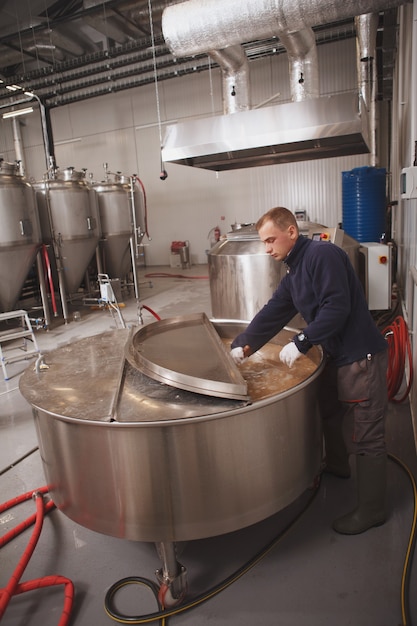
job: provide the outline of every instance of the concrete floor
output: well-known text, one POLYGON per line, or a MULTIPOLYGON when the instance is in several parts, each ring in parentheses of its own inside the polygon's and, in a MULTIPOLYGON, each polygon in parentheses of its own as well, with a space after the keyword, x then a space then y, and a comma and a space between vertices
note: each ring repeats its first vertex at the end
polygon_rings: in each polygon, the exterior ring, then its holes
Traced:
MULTIPOLYGON (((388 498, 389 518, 385 525, 354 537, 337 535, 331 528, 332 520, 349 509, 354 502, 354 478, 345 481, 324 474, 315 497, 295 524, 257 564, 220 593, 191 609, 168 618, 169 624, 183 626, 377 626, 417 625, 416 567, 412 568, 410 584, 410 614, 403 621, 401 598, 401 582, 414 512, 413 489, 407 473, 394 459, 399 459, 416 477, 417 463, 408 402, 401 405, 390 404, 387 433, 388 447, 391 458, 388 469, 388 498)), ((154 545, 118 539, 98 534, 76 524, 57 509, 46 515, 41 537, 21 581, 57 574, 70 578, 75 585, 75 602, 69 624, 77 626, 104 626, 115 622, 104 611, 104 598, 109 587, 122 578, 136 575, 156 582, 155 571, 162 565, 154 545)), ((309 491, 283 511, 253 526, 225 535, 186 543, 181 548, 180 560, 188 572, 188 602, 201 595, 238 570, 281 532, 305 507, 311 496, 309 491)), ((19 376, 29 364, 23 360, 8 367, 11 377, 8 382, 0 380, 0 503, 45 485, 45 479, 30 407, 18 391, 19 376)), ((163 318, 203 311, 210 315, 210 296, 206 265, 188 269, 152 268, 142 269, 140 303, 147 306, 163 318)), ((6 626, 45 626, 59 623, 63 602, 63 589, 59 586, 30 592, 12 598, 3 619, 6 626)), ((117 327, 117 320, 107 310, 92 310, 75 303, 70 310, 79 310, 82 319, 65 325, 58 319, 49 331, 37 330, 36 338, 43 352, 84 337, 117 327)), ((129 585, 117 595, 117 610, 138 617, 156 611, 157 607, 151 592, 143 586, 129 585)), ((32 532, 28 529, 1 548, 0 589, 4 588, 25 549, 32 532)), ((29 501, 0 514, 0 530, 3 535, 36 511, 33 502, 29 501)), ((138 308, 135 299, 124 301, 123 317, 128 326, 138 323, 138 308)), ((142 308, 144 324, 156 320, 152 314, 142 308)), ((129 623, 144 623, 137 619, 129 623)))

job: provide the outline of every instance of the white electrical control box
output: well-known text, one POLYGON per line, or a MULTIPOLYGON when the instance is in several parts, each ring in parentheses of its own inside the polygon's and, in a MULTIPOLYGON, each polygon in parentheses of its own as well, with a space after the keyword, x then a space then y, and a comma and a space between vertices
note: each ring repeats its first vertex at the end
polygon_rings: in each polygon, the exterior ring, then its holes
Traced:
POLYGON ((392 274, 392 245, 373 242, 368 243, 361 243, 359 250, 365 257, 365 291, 369 310, 387 310, 391 308, 392 274))
POLYGON ((413 166, 402 169, 400 179, 400 186, 401 198, 406 199, 410 199, 417 198, 417 166, 413 166))

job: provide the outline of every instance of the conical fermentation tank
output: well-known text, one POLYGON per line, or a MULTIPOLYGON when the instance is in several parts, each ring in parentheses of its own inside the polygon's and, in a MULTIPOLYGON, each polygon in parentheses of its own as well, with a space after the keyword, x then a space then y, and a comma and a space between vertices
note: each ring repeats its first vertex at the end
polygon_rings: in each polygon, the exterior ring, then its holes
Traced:
POLYGON ((132 237, 136 245, 140 244, 144 233, 144 229, 141 194, 133 179, 120 173, 116 173, 108 176, 107 180, 92 184, 97 195, 102 237, 100 241, 100 251, 102 263, 102 270, 112 278, 123 278, 131 271, 132 261, 130 242, 132 237))
POLYGON ((0 308, 1 312, 12 310, 18 299, 26 279, 36 257, 37 252, 41 243, 41 238, 38 215, 33 187, 20 175, 17 164, 10 163, 0 160, 0 308))
POLYGON ((57 172, 55 178, 42 181, 34 184, 35 188, 43 241, 53 247, 58 273, 65 286, 66 293, 71 294, 76 292, 80 286, 86 271, 95 253, 100 237, 100 226, 96 194, 85 180, 85 171, 75 171, 73 167, 57 172))

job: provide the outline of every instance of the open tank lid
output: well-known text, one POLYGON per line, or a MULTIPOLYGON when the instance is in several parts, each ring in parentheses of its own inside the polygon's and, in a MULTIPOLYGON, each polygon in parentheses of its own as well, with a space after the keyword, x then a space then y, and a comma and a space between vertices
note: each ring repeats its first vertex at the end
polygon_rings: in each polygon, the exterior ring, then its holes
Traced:
POLYGON ((157 321, 140 329, 133 334, 126 346, 126 358, 132 366, 151 378, 171 386, 200 394, 232 399, 248 400, 247 384, 212 324, 204 312, 157 321))

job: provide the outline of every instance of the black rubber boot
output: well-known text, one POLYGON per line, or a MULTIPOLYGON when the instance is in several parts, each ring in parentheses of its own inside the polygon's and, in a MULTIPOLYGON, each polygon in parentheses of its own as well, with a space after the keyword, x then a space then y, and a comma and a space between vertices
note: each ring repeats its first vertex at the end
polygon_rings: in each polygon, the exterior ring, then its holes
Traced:
POLYGON ((366 455, 358 455, 356 458, 358 503, 356 508, 350 513, 334 521, 333 528, 338 533, 351 535, 363 533, 370 528, 384 524, 386 517, 385 501, 386 495, 386 476, 387 458, 385 453, 374 457, 366 455))
POLYGON ((341 419, 336 418, 323 419, 323 433, 325 445, 325 466, 323 471, 334 475, 341 478, 348 478, 352 475, 349 463, 349 457, 343 435, 341 419))

